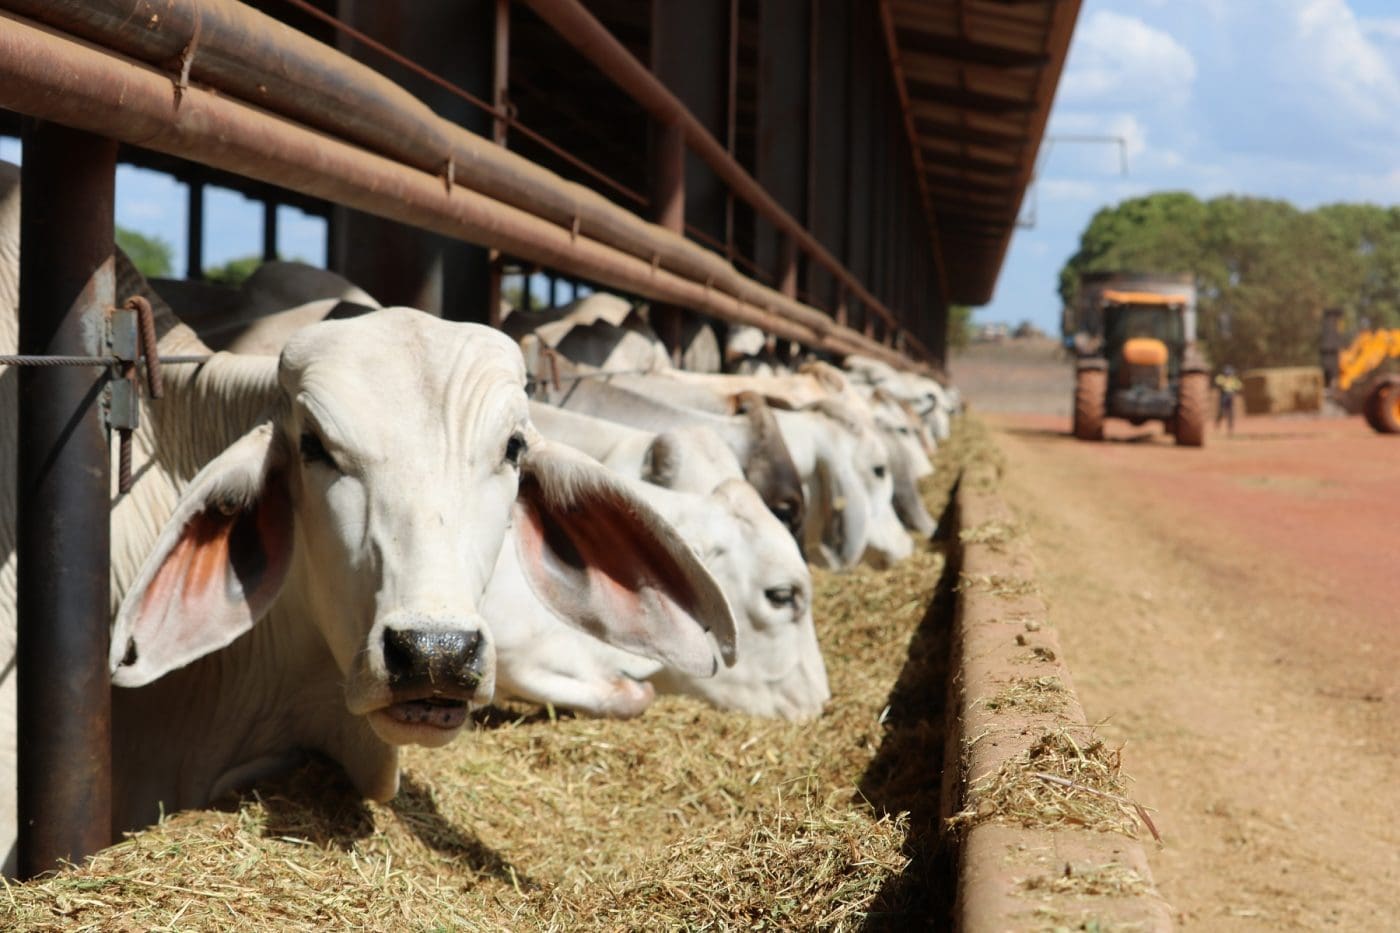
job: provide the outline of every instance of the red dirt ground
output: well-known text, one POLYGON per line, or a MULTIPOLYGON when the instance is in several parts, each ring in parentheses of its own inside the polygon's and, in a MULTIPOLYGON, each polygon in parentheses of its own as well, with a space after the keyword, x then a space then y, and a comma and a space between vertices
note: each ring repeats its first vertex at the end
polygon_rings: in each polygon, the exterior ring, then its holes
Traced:
POLYGON ((977 349, 952 363, 953 374, 973 407, 997 428, 1008 460, 1005 493, 1032 538, 1046 595, 1087 712, 1112 739, 1125 743, 1124 759, 1139 801, 1158 810, 1166 845, 1152 854, 1154 874, 1185 929, 1400 929, 1400 678, 1400 577, 1395 544, 1400 525, 1400 438, 1375 435, 1357 418, 1245 418, 1233 438, 1212 432, 1203 450, 1178 449, 1157 429, 1110 422, 1108 442, 1088 445, 1067 437, 1070 371, 1047 345, 977 349))

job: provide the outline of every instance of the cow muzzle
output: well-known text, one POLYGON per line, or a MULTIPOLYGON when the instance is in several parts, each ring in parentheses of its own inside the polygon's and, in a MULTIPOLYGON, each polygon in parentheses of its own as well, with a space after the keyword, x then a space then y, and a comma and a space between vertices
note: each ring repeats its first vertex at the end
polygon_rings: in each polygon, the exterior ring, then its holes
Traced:
POLYGON ((482 628, 400 627, 389 625, 384 627, 380 647, 389 703, 373 713, 376 731, 396 744, 412 743, 434 745, 448 741, 466 722, 470 710, 491 700, 494 654, 482 628))

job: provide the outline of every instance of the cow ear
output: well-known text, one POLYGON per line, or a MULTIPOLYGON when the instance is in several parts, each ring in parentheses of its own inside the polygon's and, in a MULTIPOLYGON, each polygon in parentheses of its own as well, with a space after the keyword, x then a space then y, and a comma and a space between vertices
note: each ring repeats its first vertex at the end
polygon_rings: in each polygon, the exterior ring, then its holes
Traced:
POLYGON ((293 544, 293 518, 286 477, 286 457, 270 423, 263 423, 251 430, 203 468, 186 489, 118 610, 112 633, 110 661, 113 685, 128 687, 142 686, 230 643, 253 626, 280 592, 290 564, 293 544))
POLYGON ((718 584, 674 529, 612 472, 574 450, 534 435, 522 463, 516 519, 520 563, 533 591, 559 618, 613 646, 663 662, 675 670, 705 677, 716 672, 715 646, 728 666, 735 662, 734 618, 718 584))

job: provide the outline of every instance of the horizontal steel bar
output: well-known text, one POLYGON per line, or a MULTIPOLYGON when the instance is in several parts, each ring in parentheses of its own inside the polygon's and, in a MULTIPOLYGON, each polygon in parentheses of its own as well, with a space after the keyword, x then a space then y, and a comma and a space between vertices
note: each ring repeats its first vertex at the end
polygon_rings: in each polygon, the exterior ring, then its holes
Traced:
POLYGON ((764 305, 719 291, 713 280, 689 278, 459 185, 447 187, 441 179, 194 85, 184 90, 176 102, 169 75, 6 15, 0 33, 0 106, 211 165, 435 232, 500 249, 530 261, 655 300, 673 303, 727 320, 756 326, 816 348, 842 354, 865 353, 904 368, 916 368, 909 359, 860 334, 839 327, 819 312, 753 283, 747 291, 774 296, 764 305))

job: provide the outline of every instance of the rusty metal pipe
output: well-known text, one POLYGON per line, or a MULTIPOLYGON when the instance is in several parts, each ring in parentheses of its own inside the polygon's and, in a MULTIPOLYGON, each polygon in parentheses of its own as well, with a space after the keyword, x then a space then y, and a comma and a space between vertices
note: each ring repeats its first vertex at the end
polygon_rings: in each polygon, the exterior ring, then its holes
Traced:
POLYGON ((757 212, 821 264, 892 327, 900 327, 893 313, 883 305, 751 176, 666 87, 577 0, 523 0, 538 16, 662 124, 682 127, 689 146, 737 195, 752 205, 757 212))
MULTIPOLYGON (((427 172, 443 174, 450 160, 454 181, 567 228, 762 309, 786 315, 820 334, 831 326, 828 316, 743 276, 721 257, 659 226, 644 221, 591 190, 572 183, 433 114, 425 105, 373 70, 255 10, 230 0, 0 0, 0 7, 27 13, 40 21, 153 65, 177 83, 184 67, 183 53, 190 48, 188 78, 427 172)), ((181 101, 191 92, 181 88, 181 101)))
MULTIPOLYGON (((25 878, 54 868, 61 859, 77 861, 110 843, 109 542, 110 463, 106 433, 98 403, 106 378, 101 366, 67 366, 19 370, 17 661, 18 691, 18 872, 25 878)), ((26 121, 22 178, 19 345, 20 354, 107 356, 105 314, 114 301, 113 215, 117 143, 49 123, 26 121)))
POLYGON ((184 90, 177 106, 168 75, 7 15, 0 15, 0 105, 240 174, 422 228, 499 249, 522 258, 657 300, 681 305, 731 321, 757 326, 814 347, 837 353, 865 353, 909 369, 911 361, 850 330, 840 331, 821 313, 754 284, 744 294, 760 293, 763 304, 721 291, 714 280, 687 277, 650 262, 459 185, 448 188, 438 178, 197 86, 184 90))

